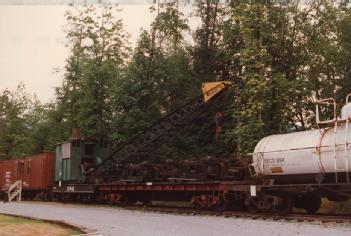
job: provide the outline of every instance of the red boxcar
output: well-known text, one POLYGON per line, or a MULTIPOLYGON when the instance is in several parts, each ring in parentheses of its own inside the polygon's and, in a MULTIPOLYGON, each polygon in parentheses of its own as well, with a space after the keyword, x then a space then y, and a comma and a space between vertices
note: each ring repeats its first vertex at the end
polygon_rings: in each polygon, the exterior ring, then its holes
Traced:
POLYGON ((53 186, 54 182, 54 170, 55 158, 54 153, 48 152, 39 155, 26 157, 18 159, 12 160, 6 160, 0 161, 0 190, 4 189, 7 185, 13 183, 18 180, 22 179, 23 192, 24 196, 28 196, 32 197, 38 193, 44 192, 53 186))
POLYGON ((4 161, 0 161, 0 189, 1 191, 5 189, 8 185, 16 181, 17 180, 16 175, 16 168, 15 161, 13 160, 2 160, 4 161))

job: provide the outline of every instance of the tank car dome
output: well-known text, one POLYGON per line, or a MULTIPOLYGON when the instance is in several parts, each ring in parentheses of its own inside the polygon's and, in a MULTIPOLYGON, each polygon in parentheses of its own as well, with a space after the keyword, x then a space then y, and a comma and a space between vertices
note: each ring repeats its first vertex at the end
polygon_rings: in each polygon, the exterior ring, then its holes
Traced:
POLYGON ((341 112, 341 118, 344 119, 351 118, 351 103, 348 103, 342 107, 341 112))

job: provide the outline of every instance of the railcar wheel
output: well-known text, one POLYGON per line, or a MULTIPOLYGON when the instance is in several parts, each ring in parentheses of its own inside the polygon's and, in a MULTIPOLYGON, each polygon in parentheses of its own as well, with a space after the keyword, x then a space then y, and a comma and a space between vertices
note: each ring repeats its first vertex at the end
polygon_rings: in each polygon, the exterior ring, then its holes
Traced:
POLYGON ((211 195, 207 194, 201 194, 203 195, 194 196, 191 201, 191 202, 195 208, 200 209, 208 209, 213 208, 217 205, 215 204, 213 204, 213 200, 211 195))
POLYGON ((284 215, 285 215, 292 211, 293 203, 292 197, 286 196, 282 196, 281 198, 280 196, 280 201, 278 205, 274 207, 273 211, 279 214, 284 215))
POLYGON ((195 202, 192 204, 195 209, 200 210, 204 209, 202 205, 198 202, 195 202))
POLYGON ((143 204, 141 205, 148 206, 152 205, 152 201, 149 199, 143 199, 139 201, 143 204))
POLYGON ((228 198, 225 198, 225 200, 222 196, 221 198, 217 204, 215 205, 215 209, 219 211, 224 211, 228 209, 230 205, 230 202, 228 198))
POLYGON ((247 206, 247 210, 251 213, 258 213, 259 211, 259 210, 256 205, 252 204, 251 204, 247 206))
POLYGON ((317 196, 311 195, 309 196, 304 197, 304 205, 303 207, 307 213, 312 214, 316 213, 319 209, 321 205, 321 198, 317 196))

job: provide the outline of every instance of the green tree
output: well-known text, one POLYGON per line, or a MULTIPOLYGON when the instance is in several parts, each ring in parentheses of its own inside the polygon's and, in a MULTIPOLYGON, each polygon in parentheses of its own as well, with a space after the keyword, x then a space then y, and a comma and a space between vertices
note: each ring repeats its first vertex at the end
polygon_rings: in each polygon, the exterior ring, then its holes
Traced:
MULTIPOLYGON (((224 19, 226 15, 226 9, 221 4, 219 0, 206 0, 205 2, 199 1, 196 6, 196 15, 201 19, 201 26, 197 28, 194 35, 195 45, 192 50, 193 60, 193 67, 197 77, 202 81, 211 81, 222 80, 222 77, 228 75, 226 68, 226 63, 228 59, 227 54, 222 46, 224 30, 224 19)), ((232 50, 231 48, 226 49, 232 50)))
POLYGON ((52 127, 50 127, 51 122, 46 119, 47 110, 45 108, 35 97, 27 93, 23 84, 20 84, 15 91, 3 90, 0 96, 0 159, 5 159, 16 158, 28 155, 38 154, 45 150, 52 150, 54 144, 48 142, 48 133, 52 127))
MULTIPOLYGON (((142 30, 131 60, 126 69, 122 80, 116 86, 115 96, 115 100, 116 115, 114 119, 114 139, 119 143, 127 140, 165 115, 181 105, 186 101, 200 93, 200 83, 196 81, 192 75, 191 65, 189 53, 187 49, 189 45, 186 44, 183 36, 189 29, 185 17, 179 10, 176 2, 168 2, 159 6, 155 20, 152 22, 150 31, 142 30)), ((171 157, 178 149, 175 144, 176 143, 180 146, 189 140, 183 140, 177 136, 173 138, 179 142, 163 143, 160 152, 165 156, 171 157)), ((154 8, 150 11, 157 11, 154 8)))
POLYGON ((68 22, 67 35, 71 49, 71 55, 67 62, 66 69, 66 73, 63 84, 57 91, 57 96, 60 108, 65 116, 62 121, 67 122, 71 127, 75 126, 81 128, 83 135, 90 136, 95 136, 105 140, 109 133, 113 110, 112 103, 112 87, 120 78, 129 50, 127 46, 127 35, 124 31, 122 21, 116 17, 118 10, 114 7, 110 5, 106 5, 99 7, 89 6, 75 12, 67 12, 66 17, 68 22))
POLYGON ((339 101, 344 99, 351 91, 351 64, 349 63, 351 60, 351 30, 350 32, 351 24, 351 9, 342 9, 342 12, 337 14, 341 16, 337 23, 337 27, 338 45, 338 49, 339 55, 337 59, 338 69, 340 78, 337 84, 339 89, 338 94, 339 101))
POLYGON ((21 96, 24 88, 21 84, 14 93, 8 90, 3 90, 0 99, 0 151, 2 159, 8 159, 14 156, 22 156, 23 149, 18 147, 24 145, 25 135, 24 137, 25 130, 23 113, 27 109, 28 101, 27 96, 21 96))

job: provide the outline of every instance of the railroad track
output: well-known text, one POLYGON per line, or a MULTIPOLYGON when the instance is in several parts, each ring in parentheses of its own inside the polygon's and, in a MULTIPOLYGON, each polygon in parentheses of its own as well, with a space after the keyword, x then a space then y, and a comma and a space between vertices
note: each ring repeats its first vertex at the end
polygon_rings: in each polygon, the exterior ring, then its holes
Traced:
POLYGON ((351 227, 351 215, 343 214, 321 214, 323 213, 316 214, 298 213, 294 212, 286 215, 280 215, 269 213, 255 213, 240 211, 225 211, 221 212, 214 210, 200 210, 189 207, 166 206, 162 205, 152 205, 148 206, 124 206, 123 209, 134 210, 139 210, 149 212, 162 213, 171 214, 194 215, 212 216, 216 216, 230 218, 239 218, 243 219, 264 220, 279 221, 288 222, 298 222, 313 223, 326 224, 330 223, 335 224, 343 224, 347 226, 351 227))
POLYGON ((326 224, 335 224, 344 225, 351 228, 351 214, 330 214, 322 213, 312 214, 293 212, 286 215, 280 215, 267 212, 257 212, 255 213, 243 211, 225 211, 221 212, 217 210, 202 210, 189 206, 179 206, 175 205, 173 206, 161 204, 154 204, 152 205, 115 205, 116 207, 128 210, 134 210, 138 211, 159 213, 168 214, 191 215, 213 216, 229 218, 254 219, 252 220, 267 220, 281 222, 298 222, 326 224))

